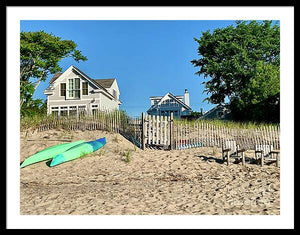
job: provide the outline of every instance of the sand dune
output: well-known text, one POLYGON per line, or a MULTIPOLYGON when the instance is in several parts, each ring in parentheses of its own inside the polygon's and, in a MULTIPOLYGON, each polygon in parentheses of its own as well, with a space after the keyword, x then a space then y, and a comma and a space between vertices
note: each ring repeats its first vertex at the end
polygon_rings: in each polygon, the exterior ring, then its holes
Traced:
MULTIPOLYGON (((65 131, 53 130, 37 133, 21 132, 21 162, 31 155, 47 147, 69 140, 73 141, 81 139, 91 140, 102 137, 107 137, 107 144, 101 149, 96 152, 85 157, 50 168, 45 161, 20 169, 20 202, 21 215, 60 215, 71 214, 84 215, 88 214, 95 215, 190 215, 276 214, 280 214, 280 170, 274 164, 263 166, 248 163, 244 166, 232 163, 228 166, 222 163, 220 149, 207 148, 203 147, 191 149, 166 151, 160 150, 140 150, 120 135, 98 131, 65 131), (130 159, 126 158, 126 152, 130 159)), ((246 157, 253 157, 253 152, 247 152, 246 157)))

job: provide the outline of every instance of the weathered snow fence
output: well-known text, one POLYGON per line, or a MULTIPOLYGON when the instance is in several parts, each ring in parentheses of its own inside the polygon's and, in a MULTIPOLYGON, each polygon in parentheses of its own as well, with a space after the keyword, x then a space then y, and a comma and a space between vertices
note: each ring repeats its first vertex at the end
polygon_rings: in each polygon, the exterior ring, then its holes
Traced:
POLYGON ((68 130, 104 130, 112 132, 119 133, 123 127, 124 130, 128 121, 125 116, 121 111, 94 110, 92 114, 78 113, 77 115, 59 116, 48 116, 43 119, 37 128, 38 131, 44 131, 57 128, 60 128, 68 130))
POLYGON ((262 125, 257 127, 247 128, 226 126, 203 120, 199 121, 178 121, 174 120, 173 115, 169 116, 153 116, 142 113, 141 117, 133 118, 129 117, 124 113, 120 111, 108 111, 94 110, 93 114, 89 115, 79 112, 79 115, 71 116, 47 117, 37 126, 38 131, 43 131, 51 129, 60 128, 70 130, 102 130, 121 134, 142 149, 150 148, 161 149, 175 149, 179 150, 191 148, 206 147, 217 147, 221 148, 224 141, 231 140, 235 140, 240 147, 249 150, 255 150, 255 145, 272 145, 275 151, 280 149, 280 126, 262 125))
POLYGON ((279 126, 262 126, 254 128, 235 128, 212 124, 213 123, 207 123, 203 121, 194 121, 190 122, 175 122, 172 130, 174 133, 174 149, 183 149, 199 147, 217 147, 221 148, 224 141, 229 140, 235 140, 240 147, 249 150, 254 150, 256 145, 270 145, 274 146, 274 149, 280 149, 280 130, 279 126))
POLYGON ((231 140, 235 140, 240 147, 247 150, 255 150, 255 145, 268 144, 274 146, 274 149, 280 149, 280 130, 279 126, 261 126, 253 128, 234 128, 223 125, 217 125, 213 123, 202 121, 181 121, 177 122, 173 120, 173 115, 169 116, 153 116, 142 113, 141 123, 142 135, 141 137, 142 149, 149 148, 174 149, 184 149, 202 147, 217 147, 221 148, 224 141, 231 140))

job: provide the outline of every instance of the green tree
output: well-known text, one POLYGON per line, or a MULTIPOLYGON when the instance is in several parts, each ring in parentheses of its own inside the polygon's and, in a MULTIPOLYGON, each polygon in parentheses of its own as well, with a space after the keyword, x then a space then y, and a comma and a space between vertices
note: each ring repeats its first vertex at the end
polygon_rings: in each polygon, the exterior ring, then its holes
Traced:
POLYGON ((39 31, 37 32, 21 32, 20 35, 20 108, 31 105, 32 100, 32 96, 41 81, 45 81, 48 74, 51 74, 62 71, 61 67, 58 64, 62 58, 71 57, 77 62, 87 60, 87 58, 80 53, 82 52, 76 49, 77 45, 71 40, 61 40, 61 38, 44 32, 45 31, 39 31))
POLYGON ((193 38, 199 44, 198 51, 199 59, 195 59, 190 62, 195 66, 201 68, 195 73, 198 75, 204 75, 204 78, 210 80, 203 82, 205 85, 205 92, 209 95, 205 100, 214 104, 226 104, 232 112, 233 118, 240 120, 271 121, 263 119, 270 116, 268 112, 272 111, 275 116, 274 120, 279 120, 279 101, 274 103, 272 97, 279 97, 280 87, 280 28, 277 23, 273 24, 272 21, 265 21, 261 22, 253 21, 236 21, 236 26, 232 25, 224 28, 218 28, 211 33, 210 31, 202 32, 201 39, 193 38), (263 103, 268 106, 262 110, 258 110, 257 107, 263 103), (273 102, 266 102, 271 99, 273 102))
POLYGON ((202 110, 201 112, 193 111, 191 113, 191 117, 196 119, 202 116, 203 116, 202 110))
POLYGON ((25 104, 27 105, 24 105, 20 112, 22 118, 23 117, 32 117, 37 116, 37 115, 41 117, 41 116, 45 116, 47 113, 47 103, 41 99, 34 99, 36 100, 30 99, 30 101, 25 104))

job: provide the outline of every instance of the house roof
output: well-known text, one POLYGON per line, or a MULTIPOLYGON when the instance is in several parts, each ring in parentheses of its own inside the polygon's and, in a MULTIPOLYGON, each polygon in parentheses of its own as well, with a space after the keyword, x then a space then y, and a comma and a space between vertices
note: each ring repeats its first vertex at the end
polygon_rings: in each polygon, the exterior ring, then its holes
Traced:
POLYGON ((172 98, 176 100, 181 104, 183 105, 181 106, 183 106, 187 109, 191 110, 191 107, 187 105, 180 100, 179 101, 178 97, 175 96, 169 92, 169 94, 172 98))
MULTIPOLYGON (((161 99, 165 96, 151 96, 148 98, 153 99, 161 99)), ((182 95, 175 95, 177 96, 174 95, 177 99, 185 97, 182 95)))
POLYGON ((111 78, 109 79, 93 79, 95 82, 101 86, 103 86, 105 88, 110 88, 115 80, 115 78, 111 78))
POLYGON ((213 112, 218 109, 225 109, 225 106, 220 104, 218 104, 218 105, 207 111, 203 114, 204 115, 198 118, 201 119, 202 119, 206 117, 213 112))
MULTIPOLYGON (((86 77, 90 78, 92 80, 102 87, 105 88, 110 88, 113 83, 116 79, 115 78, 103 79, 93 79, 89 77, 84 73, 82 71, 75 67, 76 71, 77 70, 86 77)), ((55 73, 51 79, 49 83, 51 84, 63 74, 64 73, 55 73)))
POLYGON ((59 77, 64 73, 55 73, 51 79, 49 83, 51 84, 59 77))
MULTIPOLYGON (((165 97, 168 96, 169 96, 175 100, 185 108, 189 110, 191 110, 191 107, 190 107, 180 100, 177 98, 181 98, 181 96, 176 96, 172 94, 169 91, 167 94, 161 97, 161 100, 165 97)), ((158 107, 159 104, 160 106, 161 101, 160 102, 159 100, 158 104, 152 105, 147 112, 151 111, 153 109, 158 107)))
MULTIPOLYGON (((74 71, 80 74, 88 80, 97 87, 100 88, 102 88, 110 97, 114 97, 113 96, 103 85, 102 86, 100 81, 99 83, 99 80, 103 80, 101 79, 95 79, 95 80, 91 78, 79 69, 76 67, 72 65, 73 66, 71 66, 74 71)), ((56 73, 52 78, 49 83, 52 84, 56 79, 60 77, 63 73, 56 73)), ((107 81, 103 83, 105 83, 105 85, 107 85, 109 84, 109 81, 107 81)), ((112 80, 110 79, 103 79, 104 80, 112 80)))

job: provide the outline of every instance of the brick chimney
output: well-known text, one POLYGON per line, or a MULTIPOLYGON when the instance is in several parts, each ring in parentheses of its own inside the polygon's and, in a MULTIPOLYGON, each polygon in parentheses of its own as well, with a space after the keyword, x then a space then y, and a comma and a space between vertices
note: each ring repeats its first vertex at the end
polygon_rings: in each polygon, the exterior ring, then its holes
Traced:
POLYGON ((189 97, 189 93, 187 89, 185 89, 184 98, 184 103, 188 106, 190 106, 189 97))

